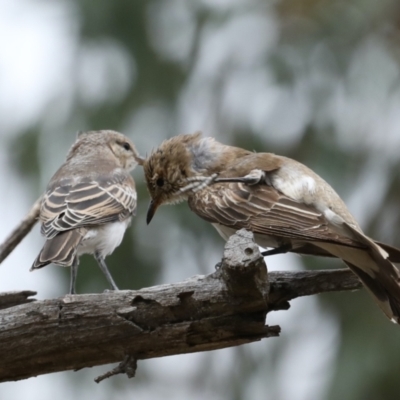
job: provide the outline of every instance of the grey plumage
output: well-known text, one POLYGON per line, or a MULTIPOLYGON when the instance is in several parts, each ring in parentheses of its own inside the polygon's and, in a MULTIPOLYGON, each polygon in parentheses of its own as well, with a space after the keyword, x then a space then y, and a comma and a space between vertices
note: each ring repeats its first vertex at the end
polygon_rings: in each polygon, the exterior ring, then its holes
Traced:
MULTIPOLYGON (((134 181, 129 172, 137 163, 135 159, 137 152, 132 142, 122 134, 112 131, 96 131, 80 134, 67 155, 67 159, 51 179, 42 200, 40 212, 41 232, 47 239, 45 244, 32 266, 32 270, 41 268, 51 263, 72 267, 71 292, 75 291, 74 285, 79 256, 84 253, 95 254, 103 271, 105 266, 104 259, 121 241, 125 230, 136 210, 136 193, 134 181)), ((107 270, 105 274, 113 288, 118 289, 107 270)))

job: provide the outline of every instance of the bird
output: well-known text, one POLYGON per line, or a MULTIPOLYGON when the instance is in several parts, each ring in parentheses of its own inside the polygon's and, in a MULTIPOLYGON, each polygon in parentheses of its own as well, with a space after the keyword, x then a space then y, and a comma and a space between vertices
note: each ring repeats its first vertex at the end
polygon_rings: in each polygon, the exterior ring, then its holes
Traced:
POLYGON ((41 232, 46 238, 45 244, 31 267, 31 271, 41 268, 51 263, 71 268, 70 294, 76 294, 75 286, 80 255, 87 253, 93 255, 113 290, 119 290, 105 263, 105 257, 113 252, 122 241, 125 231, 130 224, 131 218, 136 212, 137 195, 134 181, 129 172, 137 165, 140 157, 132 141, 122 134, 112 130, 100 130, 80 133, 67 154, 66 160, 52 177, 41 200, 39 218, 41 225, 41 232))
POLYGON ((271 249, 261 253, 265 256, 289 252, 301 254, 340 258, 356 274, 389 319, 400 324, 400 274, 395 264, 400 262, 400 249, 375 241, 365 235, 341 198, 327 182, 305 165, 292 159, 271 153, 256 152, 223 144, 211 137, 203 137, 201 133, 177 135, 166 140, 147 157, 141 161, 148 189, 151 199, 147 214, 147 224, 151 221, 158 207, 163 204, 173 204, 186 201, 193 212, 213 225, 221 236, 226 240, 238 230, 244 228, 253 232, 255 241, 259 246, 271 249))

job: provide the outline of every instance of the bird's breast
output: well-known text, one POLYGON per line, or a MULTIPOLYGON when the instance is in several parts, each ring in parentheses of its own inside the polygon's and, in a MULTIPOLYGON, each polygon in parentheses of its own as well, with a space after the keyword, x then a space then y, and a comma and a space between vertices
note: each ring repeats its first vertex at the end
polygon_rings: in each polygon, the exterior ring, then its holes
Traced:
POLYGON ((78 249, 78 255, 89 253, 92 254, 97 251, 104 257, 112 253, 116 247, 117 247, 121 244, 125 231, 130 223, 130 218, 123 221, 111 222, 88 230, 81 243, 78 249))

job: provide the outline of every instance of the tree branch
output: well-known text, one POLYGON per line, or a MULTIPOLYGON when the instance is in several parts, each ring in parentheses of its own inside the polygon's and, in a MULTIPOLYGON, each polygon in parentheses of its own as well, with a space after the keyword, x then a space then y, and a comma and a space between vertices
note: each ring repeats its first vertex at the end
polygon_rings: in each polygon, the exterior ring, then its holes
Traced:
POLYGON ((0 381, 18 380, 41 374, 65 370, 77 369, 121 361, 120 365, 96 380, 98 381, 118 373, 134 376, 137 360, 179 354, 211 350, 240 345, 279 335, 280 327, 264 324, 268 311, 288 308, 288 300, 301 296, 329 291, 354 290, 361 286, 357 278, 348 270, 329 271, 279 272, 267 273, 266 266, 250 233, 243 230, 230 238, 226 245, 223 259, 215 273, 205 276, 196 276, 180 283, 157 286, 136 291, 122 291, 99 294, 70 295, 57 299, 34 302, 0 310, 0 381))
POLYGON ((36 292, 32 291, 14 291, 12 292, 8 292, 0 293, 0 309, 3 309, 13 307, 17 305, 28 303, 36 300, 32 299, 29 299, 30 296, 33 296, 37 294, 36 292))
POLYGON ((6 258, 23 239, 31 230, 36 223, 39 216, 40 206, 41 201, 42 197, 39 197, 34 204, 29 212, 26 216, 20 223, 11 233, 6 239, 0 246, 0 264, 6 258))

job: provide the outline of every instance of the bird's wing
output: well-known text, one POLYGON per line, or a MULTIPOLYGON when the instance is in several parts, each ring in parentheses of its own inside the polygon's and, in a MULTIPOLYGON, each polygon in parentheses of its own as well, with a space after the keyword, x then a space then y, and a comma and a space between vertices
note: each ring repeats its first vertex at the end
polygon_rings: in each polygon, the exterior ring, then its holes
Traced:
POLYGON ((358 247, 363 247, 359 242, 335 232, 332 226, 322 213, 312 207, 295 201, 282 194, 272 187, 267 185, 247 185, 240 183, 223 183, 212 185, 191 195, 189 199, 189 206, 196 214, 210 222, 217 223, 236 229, 245 228, 255 233, 290 240, 313 242, 328 242, 358 247))
POLYGON ((41 205, 40 218, 42 225, 41 232, 48 238, 52 238, 60 232, 82 227, 103 224, 109 222, 124 220, 136 212, 136 192, 134 182, 131 175, 127 174, 96 180, 87 180, 76 183, 71 179, 62 181, 64 182, 51 188, 45 194, 41 205))

